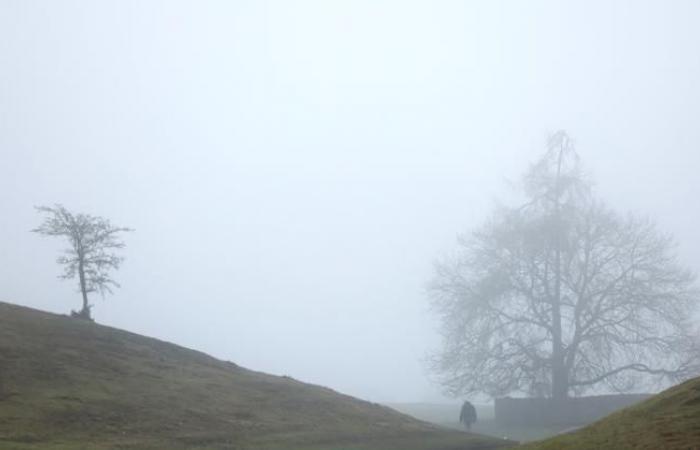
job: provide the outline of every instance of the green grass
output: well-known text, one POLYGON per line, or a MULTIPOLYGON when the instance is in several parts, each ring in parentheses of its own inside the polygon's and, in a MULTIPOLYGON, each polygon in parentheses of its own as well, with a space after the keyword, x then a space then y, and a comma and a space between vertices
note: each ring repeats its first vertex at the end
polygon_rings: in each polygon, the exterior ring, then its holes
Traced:
POLYGON ((700 449, 700 378, 695 378, 665 391, 639 404, 614 413, 591 425, 575 432, 524 446, 521 450, 575 450, 592 449, 607 450, 642 449, 647 450, 670 449, 696 450, 700 449))
POLYGON ((477 435, 445 429, 422 422, 388 408, 340 394, 330 389, 249 370, 182 347, 108 327, 0 302, 0 449, 36 449, 130 449, 373 450, 442 450, 493 449, 510 443, 477 435))

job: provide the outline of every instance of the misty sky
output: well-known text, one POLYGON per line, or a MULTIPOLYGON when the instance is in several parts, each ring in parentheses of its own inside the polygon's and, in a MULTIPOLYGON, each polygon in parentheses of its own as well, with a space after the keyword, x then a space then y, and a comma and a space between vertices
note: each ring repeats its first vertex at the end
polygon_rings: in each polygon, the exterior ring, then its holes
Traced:
POLYGON ((546 135, 560 128, 569 132, 600 193, 616 208, 648 214, 677 238, 684 262, 700 270, 700 173, 700 1, 222 1, 0 1, 0 300, 63 313, 81 307, 74 283, 57 280, 56 254, 65 244, 29 232, 41 219, 32 206, 59 202, 73 210, 102 216, 137 230, 127 237, 126 261, 116 277, 123 287, 113 296, 94 300, 96 321, 191 347, 257 370, 288 375, 376 401, 440 400, 439 389, 429 383, 422 359, 439 342, 424 288, 431 276, 433 260, 453 248, 456 235, 481 224, 497 202, 513 198, 512 182, 543 152, 546 135))

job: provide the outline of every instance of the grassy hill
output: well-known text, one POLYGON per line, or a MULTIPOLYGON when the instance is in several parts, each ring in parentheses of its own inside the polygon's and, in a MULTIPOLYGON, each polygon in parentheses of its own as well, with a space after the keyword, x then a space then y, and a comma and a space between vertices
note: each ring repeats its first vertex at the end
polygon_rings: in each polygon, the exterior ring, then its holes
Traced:
POLYGON ((480 436, 438 428, 385 407, 346 396, 329 389, 246 369, 179 346, 112 328, 0 302, 0 449, 221 449, 426 450, 491 449, 508 443, 480 436))
POLYGON ((582 450, 587 449, 610 450, 639 449, 657 450, 661 449, 670 450, 674 449, 693 450, 700 450, 700 378, 695 378, 665 391, 639 404, 614 413, 591 425, 575 432, 524 446, 521 450, 582 450))

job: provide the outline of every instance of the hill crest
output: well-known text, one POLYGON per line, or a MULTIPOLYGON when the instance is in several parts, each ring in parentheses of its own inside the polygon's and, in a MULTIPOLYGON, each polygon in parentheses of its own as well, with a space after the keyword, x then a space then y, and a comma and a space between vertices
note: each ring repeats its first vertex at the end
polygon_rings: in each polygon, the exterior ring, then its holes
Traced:
POLYGON ((174 344, 90 322, 0 302, 0 440, 17 448, 103 448, 314 449, 444 449, 495 448, 505 443, 496 440, 442 429, 397 412, 387 407, 354 398, 325 387, 307 384, 289 377, 280 377, 250 370, 174 344))

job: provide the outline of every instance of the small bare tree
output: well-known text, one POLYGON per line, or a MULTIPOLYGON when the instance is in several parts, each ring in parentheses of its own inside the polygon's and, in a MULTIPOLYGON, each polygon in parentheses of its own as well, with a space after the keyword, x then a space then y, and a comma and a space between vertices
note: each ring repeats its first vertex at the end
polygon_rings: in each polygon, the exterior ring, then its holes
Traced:
POLYGON ((520 392, 562 399, 603 384, 615 391, 628 391, 652 379, 680 380, 698 371, 700 355, 691 325, 698 298, 694 274, 678 263, 672 238, 659 232, 649 219, 617 214, 593 196, 591 184, 582 173, 577 156, 565 132, 552 136, 547 153, 524 177, 524 191, 527 201, 518 208, 501 208, 480 230, 459 238, 459 252, 436 265, 436 274, 428 290, 442 322, 443 347, 434 360, 434 367, 447 391, 457 396, 479 392, 494 396, 520 392))
POLYGON ((79 317, 91 320, 91 305, 88 300, 89 293, 99 292, 103 296, 107 293, 113 293, 112 288, 119 287, 118 283, 110 277, 110 270, 118 270, 124 258, 117 255, 114 251, 124 248, 125 244, 119 239, 119 233, 133 231, 129 228, 113 226, 107 219, 84 214, 73 214, 60 204, 51 207, 43 206, 35 208, 40 212, 45 214, 45 219, 39 227, 30 231, 47 236, 54 236, 65 237, 70 245, 56 261, 65 267, 61 279, 72 279, 77 276, 79 284, 79 291, 82 295, 82 309, 73 315, 79 317))

